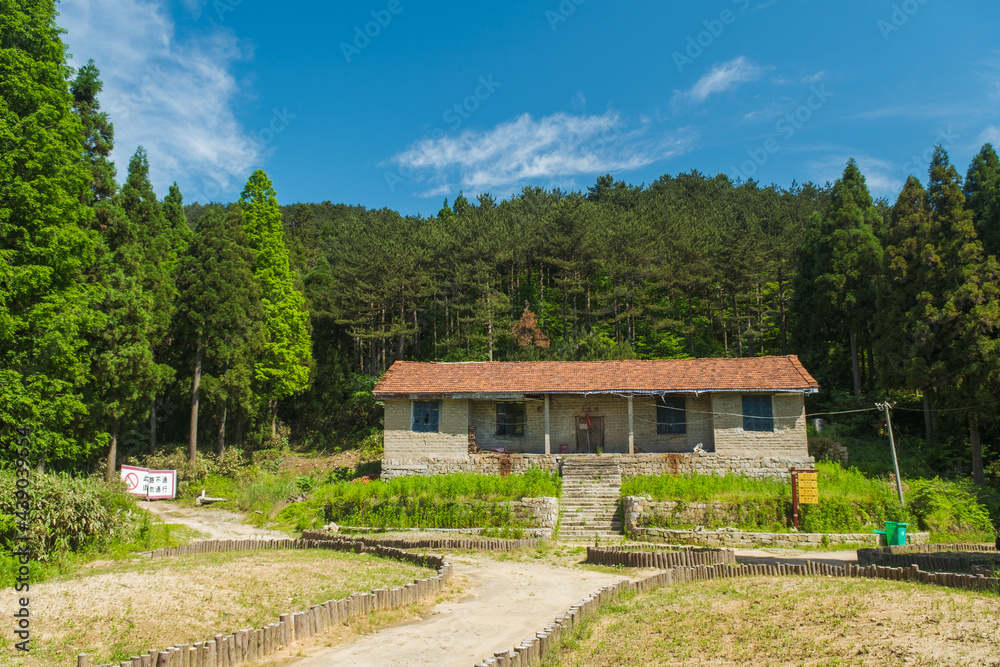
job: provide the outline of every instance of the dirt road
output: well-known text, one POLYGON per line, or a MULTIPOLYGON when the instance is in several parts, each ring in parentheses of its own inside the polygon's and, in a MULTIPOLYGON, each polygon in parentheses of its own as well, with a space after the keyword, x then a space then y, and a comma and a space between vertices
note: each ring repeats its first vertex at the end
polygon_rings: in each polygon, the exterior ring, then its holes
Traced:
POLYGON ((212 508, 197 508, 185 507, 163 501, 141 502, 140 507, 149 511, 165 522, 182 524, 206 534, 202 539, 267 539, 288 538, 288 534, 267 530, 243 523, 245 516, 218 507, 212 508))
POLYGON ((497 651, 508 650, 541 630, 570 607, 601 587, 622 580, 622 576, 532 562, 499 561, 469 557, 451 556, 455 579, 462 591, 455 599, 437 604, 423 620, 389 628, 360 638, 348 645, 314 650, 309 657, 284 663, 295 667, 356 666, 372 667, 405 665, 468 666, 497 651))

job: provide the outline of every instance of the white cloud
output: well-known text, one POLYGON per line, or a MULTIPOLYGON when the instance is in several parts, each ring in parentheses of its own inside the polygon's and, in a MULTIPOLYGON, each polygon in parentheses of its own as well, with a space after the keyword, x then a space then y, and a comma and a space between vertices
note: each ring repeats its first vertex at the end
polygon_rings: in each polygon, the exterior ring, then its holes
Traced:
POLYGON ((536 120, 527 113, 484 132, 468 130, 458 136, 419 140, 406 150, 391 157, 387 162, 398 167, 400 174, 413 174, 418 181, 428 185, 422 196, 435 196, 461 187, 468 193, 476 193, 532 182, 538 184, 545 182, 564 185, 575 176, 632 170, 685 152, 698 138, 690 130, 680 130, 668 136, 655 136, 650 123, 629 128, 618 112, 609 111, 600 116, 580 116, 558 113, 536 120))
POLYGON ((980 75, 984 81, 986 93, 989 100, 993 102, 1000 101, 1000 51, 995 51, 992 56, 983 63, 984 68, 980 75))
POLYGON ((1000 145, 1000 128, 993 126, 989 126, 981 132, 977 139, 977 142, 980 147, 986 143, 990 143, 996 146, 1000 145))
POLYGON ((904 185, 905 176, 900 177, 901 171, 897 165, 889 161, 863 155, 850 155, 842 153, 811 162, 809 168, 815 182, 820 183, 828 181, 832 183, 841 177, 848 161, 851 157, 855 159, 873 198, 887 197, 892 204, 904 185))
POLYGON ((676 91, 674 101, 689 100, 695 102, 702 102, 713 94, 723 92, 741 83, 758 80, 762 76, 764 69, 748 62, 744 56, 740 56, 732 60, 715 66, 707 73, 688 91, 676 91))
MULTIPOLYGON (((162 197, 172 181, 177 180, 187 201, 229 198, 238 191, 253 166, 260 161, 266 148, 252 138, 235 118, 232 107, 240 91, 231 70, 233 63, 249 57, 249 49, 227 29, 184 40, 179 40, 165 0, 90 0, 62 4, 59 23, 69 31, 63 38, 73 56, 71 64, 78 67, 93 57, 105 86, 99 100, 115 126, 115 150, 112 156, 118 168, 120 181, 124 179, 128 161, 138 146, 144 146, 149 155, 151 179, 158 195, 162 197)), ((198 8, 195 0, 184 3, 191 9, 198 8)))

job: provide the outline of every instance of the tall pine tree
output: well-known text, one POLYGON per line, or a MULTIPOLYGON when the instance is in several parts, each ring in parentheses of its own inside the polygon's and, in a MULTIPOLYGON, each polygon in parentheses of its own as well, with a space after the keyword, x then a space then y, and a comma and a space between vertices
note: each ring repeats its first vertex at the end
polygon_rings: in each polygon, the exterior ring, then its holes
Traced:
POLYGON ((255 365, 255 376, 267 401, 272 437, 276 434, 277 402, 307 388, 312 363, 310 325, 304 295, 295 286, 295 280, 289 264, 289 253, 285 245, 281 213, 273 186, 263 170, 257 170, 250 177, 241 195, 245 231, 251 248, 256 252, 255 276, 260 284, 266 332, 265 354, 255 365))
POLYGON ((178 337, 183 339, 192 353, 191 415, 189 437, 189 461, 194 462, 196 456, 203 373, 211 373, 214 378, 221 378, 224 391, 219 400, 238 414, 245 413, 252 398, 249 387, 253 361, 262 353, 264 333, 259 284, 252 271, 257 256, 248 246, 239 209, 225 213, 217 208, 212 208, 200 219, 195 237, 182 258, 179 279, 178 337))
POLYGON ((992 145, 987 142, 974 158, 968 170, 964 190, 967 208, 972 212, 976 230, 987 254, 997 256, 1000 252, 1000 160, 992 145))
POLYGON ((882 248, 875 232, 883 223, 869 193, 864 178, 853 159, 848 162, 841 179, 834 184, 833 198, 827 216, 815 216, 800 258, 802 269, 796 285, 792 307, 796 318, 792 333, 796 348, 803 350, 804 362, 826 380, 842 377, 849 363, 852 390, 860 397, 862 389, 860 350, 871 338, 870 325, 875 315, 876 285, 882 259, 882 248))
POLYGON ((82 159, 84 133, 79 117, 73 113, 64 48, 55 21, 55 3, 51 0, 0 0, 0 434, 7 443, 18 426, 32 429, 38 457, 76 463, 105 439, 82 430, 88 410, 82 396, 91 371, 86 337, 104 324, 97 308, 103 290, 92 281, 99 239, 91 229, 92 211, 83 204, 93 177, 82 159))
POLYGON ((894 208, 888 237, 884 265, 885 281, 880 291, 879 342, 881 373, 889 387, 922 390, 929 398, 928 411, 944 408, 963 410, 968 417, 974 479, 981 484, 983 480, 981 445, 979 439, 979 421, 985 416, 979 407, 995 385, 998 365, 997 335, 1000 331, 997 281, 1000 271, 994 258, 984 256, 982 245, 976 237, 971 214, 965 210, 960 176, 948 160, 947 153, 939 146, 931 162, 929 188, 925 191, 914 177, 909 178, 894 208))

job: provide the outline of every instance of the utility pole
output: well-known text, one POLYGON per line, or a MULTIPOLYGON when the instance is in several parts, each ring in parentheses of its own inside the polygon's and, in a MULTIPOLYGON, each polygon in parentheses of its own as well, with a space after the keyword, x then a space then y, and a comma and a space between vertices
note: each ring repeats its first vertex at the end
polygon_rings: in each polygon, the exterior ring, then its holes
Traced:
POLYGON ((905 506, 902 490, 902 484, 897 457, 894 441, 894 437, 891 422, 891 417, 890 410, 895 405, 888 402, 882 403, 877 403, 876 407, 885 412, 893 462, 898 496, 901 506, 905 506))

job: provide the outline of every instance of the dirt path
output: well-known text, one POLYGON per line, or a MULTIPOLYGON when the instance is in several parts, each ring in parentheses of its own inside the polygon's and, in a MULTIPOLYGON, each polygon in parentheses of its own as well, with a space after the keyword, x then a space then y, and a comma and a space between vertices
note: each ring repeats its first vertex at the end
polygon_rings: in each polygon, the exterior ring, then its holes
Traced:
POLYGON ((217 507, 213 508, 203 507, 194 508, 181 506, 163 501, 141 502, 141 507, 149 511, 165 522, 170 523, 182 524, 206 534, 206 536, 192 541, 198 541, 208 539, 267 539, 288 538, 288 534, 264 529, 244 523, 244 515, 217 507))
POLYGON ((284 663, 296 667, 324 667, 328 665, 368 667, 406 665, 469 666, 498 651, 508 650, 541 630, 570 607, 601 587, 622 580, 622 576, 532 562, 497 561, 472 557, 450 556, 449 560, 454 564, 454 579, 463 591, 454 599, 437 604, 427 616, 419 621, 393 627, 359 638, 348 645, 316 650, 309 657, 284 663))
MULTIPOLYGON (((599 588, 624 578, 619 574, 608 574, 541 562, 496 560, 474 555, 453 555, 448 558, 454 565, 453 588, 457 586, 459 593, 433 607, 424 618, 384 629, 333 647, 310 643, 299 648, 307 656, 278 661, 293 667, 324 667, 332 664, 363 667, 407 665, 466 666, 500 651, 509 649, 540 630, 572 605, 599 588)), ((166 522, 183 524, 206 534, 206 539, 239 539, 288 537, 282 533, 262 529, 243 523, 243 515, 219 508, 192 508, 161 501, 147 504, 146 508, 166 522)), ((813 552, 775 549, 737 550, 737 561, 746 564, 794 563, 809 560, 836 565, 856 562, 856 551, 813 552)))

